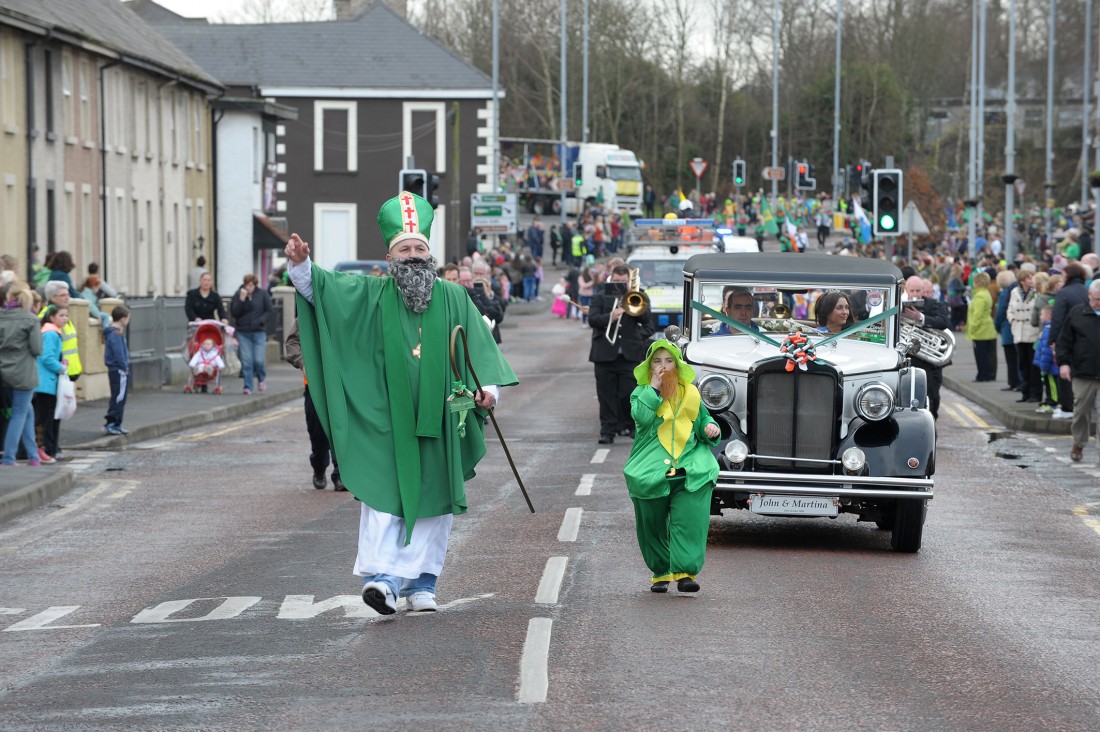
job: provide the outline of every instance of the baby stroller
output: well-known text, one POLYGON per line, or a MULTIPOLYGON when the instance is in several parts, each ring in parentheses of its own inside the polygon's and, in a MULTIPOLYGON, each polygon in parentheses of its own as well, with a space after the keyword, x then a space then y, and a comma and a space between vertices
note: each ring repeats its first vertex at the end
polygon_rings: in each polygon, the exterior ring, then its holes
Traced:
POLYGON ((233 346, 234 328, 215 320, 202 320, 188 323, 188 334, 182 349, 188 364, 189 374, 187 383, 184 389, 184 393, 207 393, 213 383, 212 391, 216 394, 222 393, 221 377, 233 346))

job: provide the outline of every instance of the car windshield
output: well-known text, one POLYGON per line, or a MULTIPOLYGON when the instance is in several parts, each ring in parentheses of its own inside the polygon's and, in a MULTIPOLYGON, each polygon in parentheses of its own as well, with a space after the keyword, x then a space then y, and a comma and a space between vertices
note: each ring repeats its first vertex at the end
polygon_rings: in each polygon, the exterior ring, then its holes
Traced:
POLYGON ((607 177, 613 180, 638 181, 642 180, 641 172, 639 167, 619 166, 611 165, 607 167, 608 173, 607 177))
MULTIPOLYGON (((845 288, 825 287, 808 283, 804 287, 787 285, 778 287, 757 282, 726 281, 695 283, 701 304, 725 314, 755 332, 788 334, 797 323, 808 332, 816 332, 824 336, 842 331, 885 312, 895 305, 892 289, 868 287, 845 288)), ((699 311, 692 314, 695 337, 744 336, 743 332, 699 311)), ((845 339, 884 344, 888 343, 895 316, 890 316, 847 335, 845 339)))
POLYGON ((643 288, 665 285, 682 285, 684 280, 683 269, 685 259, 670 259, 666 260, 645 260, 630 262, 629 266, 639 269, 639 279, 643 288))

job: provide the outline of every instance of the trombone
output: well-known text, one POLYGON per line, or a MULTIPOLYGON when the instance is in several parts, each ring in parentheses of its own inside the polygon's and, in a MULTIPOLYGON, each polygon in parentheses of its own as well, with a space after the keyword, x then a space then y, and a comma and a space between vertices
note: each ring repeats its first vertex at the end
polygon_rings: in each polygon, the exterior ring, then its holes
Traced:
MULTIPOLYGON (((639 270, 636 268, 631 270, 627 293, 623 296, 616 298, 612 307, 612 311, 621 307, 627 316, 640 317, 646 314, 650 307, 649 297, 641 290, 639 270)), ((618 318, 613 320, 609 318, 609 322, 605 331, 605 337, 610 344, 614 345, 617 341, 621 325, 622 315, 618 318)))

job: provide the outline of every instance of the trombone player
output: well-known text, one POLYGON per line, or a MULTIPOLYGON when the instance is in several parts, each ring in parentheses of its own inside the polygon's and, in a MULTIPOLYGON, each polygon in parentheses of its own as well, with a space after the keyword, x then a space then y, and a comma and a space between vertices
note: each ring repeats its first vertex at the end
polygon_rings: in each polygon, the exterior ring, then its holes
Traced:
MULTIPOLYGON (((931 282, 925 282, 920 276, 914 275, 906 279, 904 285, 905 298, 902 302, 902 316, 915 326, 943 330, 950 330, 950 310, 946 304, 933 297, 925 295, 926 284, 931 286, 931 282)), ((927 377, 927 386, 930 410, 934 418, 938 418, 938 411, 940 403, 940 390, 942 383, 943 366, 934 364, 923 358, 919 352, 912 359, 914 365, 925 370, 927 377)))
POLYGON ((608 281, 598 294, 594 294, 588 314, 592 337, 589 359, 594 365, 597 398, 599 403, 600 431, 599 444, 612 444, 616 435, 633 436, 634 424, 630 410, 630 395, 638 383, 632 370, 645 359, 649 339, 656 331, 647 308, 623 308, 628 299, 631 269, 623 263, 613 267, 608 281))

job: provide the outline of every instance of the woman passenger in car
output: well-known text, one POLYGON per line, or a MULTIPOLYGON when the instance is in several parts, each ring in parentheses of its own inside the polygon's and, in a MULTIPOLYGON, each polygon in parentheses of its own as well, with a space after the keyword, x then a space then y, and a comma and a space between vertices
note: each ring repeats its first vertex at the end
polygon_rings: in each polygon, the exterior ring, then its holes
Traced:
POLYGON ((855 324, 852 304, 849 294, 838 290, 831 290, 820 296, 815 303, 815 319, 818 325, 817 332, 835 334, 855 324))

